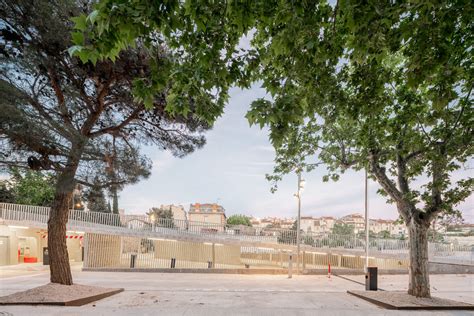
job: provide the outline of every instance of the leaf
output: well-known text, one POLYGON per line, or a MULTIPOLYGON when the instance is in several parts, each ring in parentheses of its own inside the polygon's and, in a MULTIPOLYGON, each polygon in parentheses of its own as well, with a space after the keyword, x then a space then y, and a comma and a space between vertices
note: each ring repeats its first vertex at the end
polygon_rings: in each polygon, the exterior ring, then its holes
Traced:
POLYGON ((87 27, 87 18, 85 14, 81 14, 80 16, 71 18, 71 20, 75 23, 75 27, 74 28, 80 31, 85 31, 87 27))
POLYGON ((92 24, 94 24, 97 19, 99 15, 99 11, 97 10, 95 10, 91 12, 87 18, 91 23, 92 24))
POLYGON ((90 52, 86 50, 82 50, 80 51, 75 55, 79 57, 82 62, 83 63, 87 63, 89 60, 89 56, 90 52))
POLYGON ((82 32, 73 32, 71 36, 72 36, 73 43, 77 45, 82 45, 84 42, 84 36, 82 32))
POLYGON ((73 45, 75 46, 72 46, 68 48, 68 52, 70 56, 76 56, 80 51, 81 53, 82 47, 82 46, 77 45, 73 45))

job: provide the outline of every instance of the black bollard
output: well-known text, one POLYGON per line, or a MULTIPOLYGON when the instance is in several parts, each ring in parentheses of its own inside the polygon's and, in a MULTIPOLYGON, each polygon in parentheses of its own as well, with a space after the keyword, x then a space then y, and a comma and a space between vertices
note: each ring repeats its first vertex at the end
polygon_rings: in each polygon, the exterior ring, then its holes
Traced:
POLYGON ((131 254, 130 267, 131 268, 135 268, 136 259, 137 255, 135 254, 131 254))

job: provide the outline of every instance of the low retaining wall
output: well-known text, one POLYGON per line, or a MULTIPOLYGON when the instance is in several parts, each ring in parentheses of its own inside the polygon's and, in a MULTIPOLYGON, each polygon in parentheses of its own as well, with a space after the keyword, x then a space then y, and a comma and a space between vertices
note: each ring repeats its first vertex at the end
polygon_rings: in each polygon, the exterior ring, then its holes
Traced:
POLYGON ((433 274, 474 274, 474 265, 458 264, 447 263, 435 262, 430 262, 430 273, 433 274))
MULTIPOLYGON (((277 275, 288 274, 288 269, 276 269, 266 268, 256 269, 252 268, 232 269, 154 269, 132 268, 83 268, 82 271, 103 272, 143 272, 166 273, 205 273, 228 274, 270 274, 277 275)), ((474 274, 474 266, 468 265, 462 265, 430 262, 430 274, 474 274)), ((331 273, 335 275, 364 275, 364 271, 360 269, 344 269, 332 268, 331 273)), ((409 274, 407 269, 379 269, 377 274, 382 275, 409 274)), ((304 269, 300 274, 307 275, 328 275, 328 269, 304 269)), ((296 269, 293 269, 293 274, 296 274, 296 269)))

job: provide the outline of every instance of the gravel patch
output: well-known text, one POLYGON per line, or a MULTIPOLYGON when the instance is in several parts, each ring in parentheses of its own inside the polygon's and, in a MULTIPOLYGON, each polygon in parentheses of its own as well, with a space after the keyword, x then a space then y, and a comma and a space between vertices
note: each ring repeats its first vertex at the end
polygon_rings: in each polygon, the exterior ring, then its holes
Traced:
POLYGON ((49 305, 79 306, 122 292, 123 288, 108 288, 75 284, 69 286, 53 283, 48 284, 21 292, 19 292, 6 296, 0 297, 0 305, 38 305, 36 304, 49 305))
POLYGON ((348 293, 375 304, 389 309, 410 310, 418 309, 421 310, 474 310, 474 305, 467 303, 437 297, 425 298, 418 298, 405 292, 381 291, 347 291, 348 293))

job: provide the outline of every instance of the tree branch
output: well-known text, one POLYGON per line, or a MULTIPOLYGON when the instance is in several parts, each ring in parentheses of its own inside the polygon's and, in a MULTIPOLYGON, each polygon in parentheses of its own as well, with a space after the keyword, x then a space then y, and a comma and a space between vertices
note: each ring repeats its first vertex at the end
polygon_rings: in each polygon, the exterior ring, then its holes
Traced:
POLYGON ((414 206, 408 201, 406 199, 402 192, 399 191, 394 183, 386 176, 385 168, 380 166, 378 160, 377 154, 372 152, 369 156, 369 160, 370 164, 371 172, 376 178, 378 182, 384 190, 396 203, 401 216, 403 217, 406 222, 408 222, 412 216, 410 210, 414 209, 414 206))
POLYGON ((406 197, 409 192, 409 186, 408 181, 406 177, 406 161, 402 156, 400 152, 402 148, 400 142, 397 146, 396 160, 398 185, 400 190, 402 194, 406 197))
POLYGON ((60 86, 56 79, 56 75, 54 74, 53 70, 50 66, 48 69, 48 73, 51 84, 52 87, 55 93, 58 103, 58 107, 61 114, 61 116, 66 124, 69 128, 74 128, 72 124, 70 119, 70 115, 67 108, 65 104, 65 98, 60 86))
POLYGON ((130 123, 132 120, 137 118, 138 113, 142 111, 144 109, 143 105, 137 105, 137 106, 131 114, 125 119, 120 123, 118 125, 112 126, 98 130, 94 132, 89 133, 88 135, 90 138, 94 138, 105 134, 110 133, 117 131, 118 131, 130 123))

